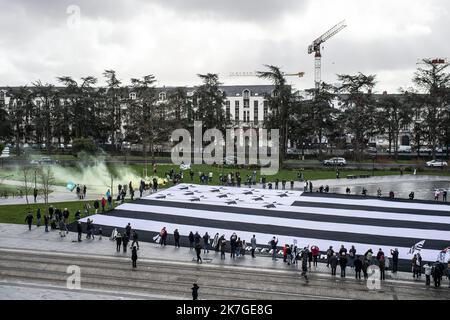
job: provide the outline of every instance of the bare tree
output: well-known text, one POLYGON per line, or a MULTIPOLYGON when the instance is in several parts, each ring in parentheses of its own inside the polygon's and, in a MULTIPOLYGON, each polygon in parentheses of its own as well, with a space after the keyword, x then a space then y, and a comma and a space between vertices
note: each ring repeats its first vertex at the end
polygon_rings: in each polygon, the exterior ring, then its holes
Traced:
POLYGON ((23 178, 23 184, 25 195, 27 205, 28 203, 29 205, 28 195, 32 188, 31 187, 30 182, 31 184, 32 174, 33 170, 29 167, 27 166, 23 166, 21 169, 22 176, 23 178))
POLYGON ((50 166, 43 166, 39 168, 39 178, 42 189, 45 204, 48 204, 48 200, 50 192, 52 191, 50 188, 54 182, 55 178, 54 179, 54 174, 50 166))

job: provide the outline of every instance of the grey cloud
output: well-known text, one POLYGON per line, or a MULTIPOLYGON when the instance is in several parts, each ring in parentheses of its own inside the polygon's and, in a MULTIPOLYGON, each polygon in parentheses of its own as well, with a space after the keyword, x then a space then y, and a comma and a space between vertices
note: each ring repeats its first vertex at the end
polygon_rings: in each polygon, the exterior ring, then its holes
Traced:
POLYGON ((188 0, 154 0, 153 3, 157 3, 162 7, 167 8, 182 15, 197 18, 201 18, 220 19, 246 21, 250 22, 261 21, 262 23, 280 19, 286 13, 292 11, 296 11, 306 6, 307 1, 289 0, 284 0, 280 1, 276 0, 188 0))

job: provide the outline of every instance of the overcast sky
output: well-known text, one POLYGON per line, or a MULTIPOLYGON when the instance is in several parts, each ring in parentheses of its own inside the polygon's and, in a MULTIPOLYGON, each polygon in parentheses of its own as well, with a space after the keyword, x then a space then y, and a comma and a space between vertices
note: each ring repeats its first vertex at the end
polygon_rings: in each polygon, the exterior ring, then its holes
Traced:
POLYGON ((114 69, 126 85, 130 78, 153 74, 157 77, 159 85, 194 85, 199 83, 197 73, 218 73, 223 84, 261 84, 263 80, 250 77, 229 77, 229 72, 262 70, 265 63, 280 66, 284 72, 306 72, 305 77, 300 79, 289 77, 289 82, 299 89, 314 87, 314 56, 307 53, 307 47, 312 41, 344 18, 348 26, 325 43, 322 52, 322 80, 331 83, 336 82, 336 73, 352 74, 358 72, 377 75, 377 91, 396 92, 399 87, 409 86, 419 57, 450 57, 450 1, 442 0, 313 0, 309 1, 291 0, 117 0, 0 0, 0 85, 24 85, 39 79, 45 82, 56 83, 56 76, 70 75, 76 78, 92 75, 101 79, 103 70, 114 69))

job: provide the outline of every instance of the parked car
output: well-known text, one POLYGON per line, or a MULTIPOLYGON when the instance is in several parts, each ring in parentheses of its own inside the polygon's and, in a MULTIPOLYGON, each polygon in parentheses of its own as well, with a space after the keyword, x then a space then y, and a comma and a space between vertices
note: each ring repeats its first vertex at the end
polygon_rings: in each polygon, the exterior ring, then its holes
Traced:
POLYGON ((448 165, 447 162, 440 160, 433 160, 426 162, 426 166, 429 167, 446 167, 448 165))
POLYGON ((327 166, 331 166, 335 165, 342 166, 346 165, 346 160, 343 158, 337 157, 336 157, 326 160, 323 161, 323 165, 327 166))
POLYGON ((287 154, 301 154, 301 150, 294 148, 288 148, 287 150, 287 154))
POLYGON ((423 153, 427 152, 428 153, 432 152, 432 149, 428 147, 424 146, 423 146, 419 148, 419 152, 423 153))
POLYGON ((54 160, 49 157, 41 157, 40 159, 36 159, 31 161, 30 164, 38 165, 45 164, 54 164, 58 163, 58 160, 54 160))
POLYGON ((401 145, 399 146, 398 147, 398 152, 401 153, 411 153, 412 151, 412 150, 411 146, 401 145))

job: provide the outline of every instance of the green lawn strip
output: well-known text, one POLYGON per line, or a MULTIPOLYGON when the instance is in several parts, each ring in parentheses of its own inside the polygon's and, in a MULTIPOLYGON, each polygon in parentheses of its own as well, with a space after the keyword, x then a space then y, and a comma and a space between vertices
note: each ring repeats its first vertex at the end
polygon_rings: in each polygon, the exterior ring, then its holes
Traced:
MULTIPOLYGON (((52 203, 48 205, 42 204, 27 204, 5 205, 0 205, 0 223, 4 223, 25 224, 25 218, 28 212, 31 211, 34 217, 33 224, 36 224, 36 211, 40 207, 42 216, 41 222, 43 225, 43 216, 45 212, 47 212, 49 206, 51 205, 55 208, 63 210, 66 208, 70 211, 69 221, 72 222, 75 220, 75 214, 78 209, 81 213, 81 217, 86 217, 84 210, 84 206, 85 202, 87 202, 91 205, 90 214, 87 216, 94 214, 95 210, 93 206, 94 201, 74 201, 75 202, 64 202, 52 203)), ((101 205, 99 211, 101 213, 101 205)), ((115 206, 119 205, 118 202, 115 206)))

